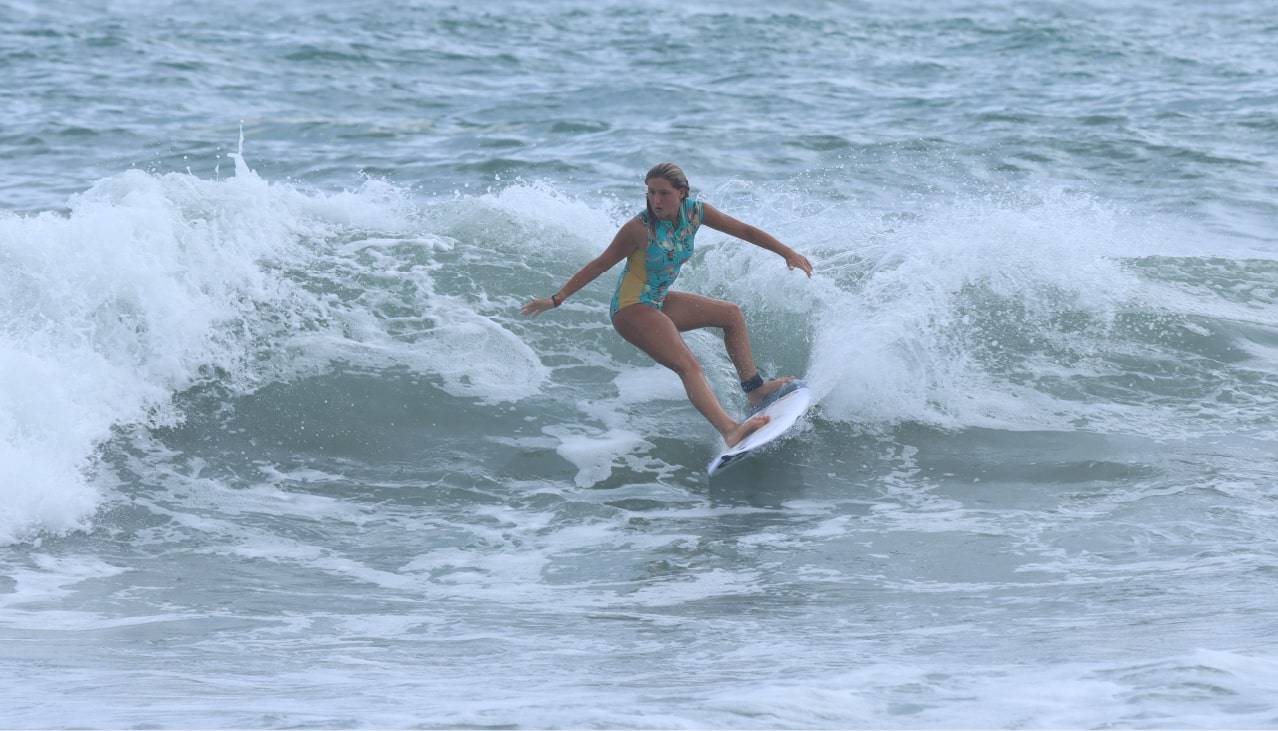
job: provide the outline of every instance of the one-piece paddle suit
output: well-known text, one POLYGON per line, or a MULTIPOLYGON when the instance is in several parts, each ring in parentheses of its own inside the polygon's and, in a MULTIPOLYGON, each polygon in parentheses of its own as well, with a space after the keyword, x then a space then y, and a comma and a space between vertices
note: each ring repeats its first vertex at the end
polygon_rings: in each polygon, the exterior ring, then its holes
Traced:
POLYGON ((624 269, 620 275, 610 309, 610 319, 622 308, 639 302, 661 311, 668 291, 683 265, 692 256, 695 235, 702 222, 705 204, 689 197, 681 203, 676 221, 652 220, 647 210, 638 214, 647 232, 646 246, 640 247, 629 255, 624 269))

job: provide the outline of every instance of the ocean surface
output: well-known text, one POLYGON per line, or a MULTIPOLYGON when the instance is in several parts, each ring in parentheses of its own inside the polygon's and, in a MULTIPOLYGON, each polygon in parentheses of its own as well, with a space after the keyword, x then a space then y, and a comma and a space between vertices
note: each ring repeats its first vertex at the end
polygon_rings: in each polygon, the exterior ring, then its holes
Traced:
MULTIPOLYGON (((0 0, 0 728, 478 727, 483 728, 1278 728, 1278 17, 1267 0, 1066 2, 865 1, 709 2, 223 2, 0 0), (606 318, 614 271, 540 319, 520 318, 521 303, 553 292, 643 206, 643 172, 665 159, 681 163, 701 199, 773 233, 815 263, 810 281, 764 251, 705 228, 677 288, 739 302, 764 371, 806 377, 818 401, 796 436, 710 482, 704 474, 718 436, 684 399, 678 380, 619 339, 606 318)), ((687 336, 729 410, 744 406, 717 333, 687 336)))

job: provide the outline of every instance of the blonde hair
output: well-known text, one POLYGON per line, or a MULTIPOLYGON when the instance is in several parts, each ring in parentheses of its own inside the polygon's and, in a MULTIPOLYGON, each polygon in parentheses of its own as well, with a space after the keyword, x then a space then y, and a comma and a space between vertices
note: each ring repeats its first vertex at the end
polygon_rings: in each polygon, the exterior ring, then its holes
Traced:
POLYGON ((652 167, 645 176, 645 183, 655 178, 664 179, 677 189, 683 191, 683 196, 686 200, 689 193, 690 186, 686 175, 679 166, 671 162, 663 162, 652 167))

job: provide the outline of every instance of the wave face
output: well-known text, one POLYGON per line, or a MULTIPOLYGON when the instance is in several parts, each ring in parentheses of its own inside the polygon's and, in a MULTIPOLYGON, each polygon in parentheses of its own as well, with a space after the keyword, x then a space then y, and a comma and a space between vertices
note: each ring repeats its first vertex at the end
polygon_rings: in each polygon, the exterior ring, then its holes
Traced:
MULTIPOLYGON (((349 368, 417 374, 460 403, 467 419, 484 424, 503 403, 535 412, 541 399, 607 401, 620 413, 638 412, 649 398, 679 399, 677 380, 653 366, 634 374, 643 361, 620 345, 602 317, 615 273, 603 277, 562 312, 531 322, 516 317, 519 302, 557 287, 627 215, 610 200, 583 201, 544 185, 515 184, 488 194, 415 202, 403 191, 378 182, 349 193, 325 194, 267 182, 241 164, 239 175, 222 181, 131 173, 107 179, 74 200, 69 213, 5 218, 6 291, 4 483, 9 491, 5 539, 83 528, 104 497, 95 483, 98 450, 116 428, 174 426, 188 415, 184 402, 215 387, 228 398, 349 368), (574 374, 587 372, 600 383, 574 383, 574 374)), ((815 386, 824 420, 882 432, 907 423, 947 429, 1074 430, 1165 438, 1234 434, 1273 438, 1276 262, 1177 254, 1152 224, 1078 197, 1051 195, 1041 199, 945 203, 898 218, 868 217, 834 205, 814 215, 753 211, 774 229, 801 240, 820 265, 813 281, 785 271, 774 257, 709 231, 702 236, 701 258, 680 286, 743 303, 766 371, 802 374, 815 386)), ((720 391, 730 399, 733 371, 718 341, 697 332, 691 340, 720 391)), ((627 413, 616 453, 592 457, 577 482, 592 485, 599 458, 618 459, 638 444, 644 414, 627 413)), ((390 382, 370 399, 403 399, 402 384, 390 382)), ((329 419, 310 404, 294 404, 300 418, 329 419)), ((708 450, 712 435, 693 420, 689 426, 708 450)))

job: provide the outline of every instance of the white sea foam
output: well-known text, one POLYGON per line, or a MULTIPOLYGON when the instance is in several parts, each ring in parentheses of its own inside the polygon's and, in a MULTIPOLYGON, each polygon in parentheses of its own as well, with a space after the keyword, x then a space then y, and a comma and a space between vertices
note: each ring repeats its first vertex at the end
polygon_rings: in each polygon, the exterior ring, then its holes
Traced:
POLYGON ((24 539, 44 530, 55 533, 84 527, 102 498, 93 478, 95 449, 116 424, 170 422, 169 397, 217 369, 247 388, 261 377, 250 361, 256 338, 271 338, 294 321, 313 315, 319 301, 279 273, 285 268, 305 267, 317 242, 351 227, 385 230, 404 226, 404 204, 387 185, 373 183, 362 190, 326 196, 264 181, 239 161, 236 177, 218 182, 177 174, 156 176, 134 171, 105 179, 70 201, 70 213, 0 218, 0 308, 4 314, 0 335, 0 505, 0 544, 24 539))
POLYGON ((1066 312, 1079 312, 1105 323, 1133 291, 1136 280, 1104 252, 1114 230, 1081 231, 1065 225, 1082 212, 1067 206, 1025 210, 990 208, 968 210, 946 207, 926 212, 917 220, 896 225, 878 245, 865 252, 869 263, 859 287, 837 293, 820 312, 813 358, 813 381, 829 417, 887 422, 914 420, 949 425, 1057 427, 1065 423, 1060 405, 1048 395, 1008 383, 986 368, 975 349, 986 345, 998 349, 1000 332, 1018 316, 1040 324, 1066 312), (972 296, 992 298, 995 318, 1003 306, 1007 320, 978 321, 985 313, 973 312, 972 296))
POLYGON ((589 487, 609 478, 612 473, 614 462, 620 457, 644 446, 651 446, 637 432, 621 429, 609 429, 601 433, 584 433, 581 429, 553 426, 545 428, 544 432, 560 440, 555 452, 576 467, 577 471, 574 481, 578 487, 589 487))
MULTIPOLYGON (((1081 426, 1159 436, 1174 434, 1184 426, 1169 427, 1179 408, 1197 408, 1192 390, 1181 403, 1138 396, 1144 368, 1155 372, 1187 358, 1177 347, 1181 332, 1205 339, 1216 332, 1195 321, 1207 319, 1272 327, 1272 306, 1260 281, 1243 293, 1248 301, 1231 303, 1191 278, 1181 283, 1174 262, 1166 274, 1146 263, 1186 250, 1184 224, 1139 217, 1089 197, 1049 190, 1038 195, 916 201, 906 215, 885 216, 838 204, 813 214, 787 216, 749 198, 738 202, 741 217, 756 221, 814 260, 817 274, 810 280, 792 274, 772 254, 707 234, 703 261, 690 272, 689 285, 744 304, 759 360, 805 369, 825 418, 870 426, 917 422, 952 428, 1071 429, 1081 426), (1131 403, 1088 392, 1088 385, 1108 379, 1132 383, 1131 403), (1146 343, 1132 335, 1141 324, 1153 339, 1146 343)), ((1260 352, 1244 340, 1238 345, 1260 352)))
POLYGON ((478 208, 467 201, 467 207, 473 214, 495 212, 504 213, 524 228, 533 230, 536 235, 513 237, 508 243, 514 248, 524 250, 535 248, 542 257, 582 257, 581 264, 602 251, 616 233, 619 225, 633 211, 621 209, 617 201, 589 201, 568 195, 546 182, 534 181, 511 184, 473 199, 479 203, 478 208))

